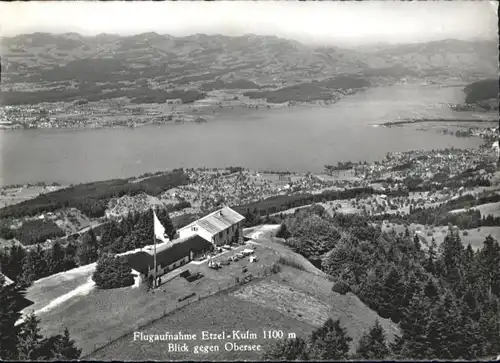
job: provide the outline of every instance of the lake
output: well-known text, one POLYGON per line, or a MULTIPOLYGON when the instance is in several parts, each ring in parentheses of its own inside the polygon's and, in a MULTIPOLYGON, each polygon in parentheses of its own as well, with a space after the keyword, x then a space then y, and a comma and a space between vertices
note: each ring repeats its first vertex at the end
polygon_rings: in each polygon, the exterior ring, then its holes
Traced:
POLYGON ((325 164, 333 164, 339 161, 373 161, 384 157, 387 152, 452 147, 463 148, 476 147, 483 142, 477 138, 459 138, 430 131, 418 131, 411 127, 385 128, 373 125, 404 118, 419 117, 467 118, 481 116, 450 110, 447 104, 463 102, 462 87, 449 87, 410 85, 399 85, 374 88, 349 96, 335 104, 325 107, 290 107, 274 110, 260 109, 238 115, 223 115, 205 124, 190 124, 154 125, 131 129, 125 128, 74 130, 48 129, 14 130, 0 130, 0 185, 45 181, 66 184, 133 176, 144 173, 181 167, 212 167, 239 166, 260 170, 280 170, 321 172, 325 164))

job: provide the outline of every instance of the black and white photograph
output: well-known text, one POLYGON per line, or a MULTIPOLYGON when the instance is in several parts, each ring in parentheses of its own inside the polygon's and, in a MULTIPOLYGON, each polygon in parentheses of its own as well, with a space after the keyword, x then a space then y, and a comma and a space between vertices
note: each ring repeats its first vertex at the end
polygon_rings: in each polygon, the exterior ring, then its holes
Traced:
POLYGON ((264 1, 0 1, 0 361, 309 361, 500 360, 500 161, 498 1, 264 1))

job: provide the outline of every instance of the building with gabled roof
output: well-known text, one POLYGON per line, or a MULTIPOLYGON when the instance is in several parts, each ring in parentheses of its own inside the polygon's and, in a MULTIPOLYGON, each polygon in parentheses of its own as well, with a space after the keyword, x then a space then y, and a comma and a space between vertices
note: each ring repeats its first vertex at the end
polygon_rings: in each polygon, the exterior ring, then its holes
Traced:
POLYGON ((200 236, 209 242, 216 246, 224 245, 238 242, 239 239, 243 237, 242 230, 245 217, 228 207, 225 207, 209 214, 202 218, 197 220, 178 230, 179 237, 182 238, 196 234, 200 236))
MULTIPOLYGON (((243 236, 242 230, 244 217, 227 206, 191 223, 177 231, 179 238, 165 243, 158 244, 156 247, 157 276, 161 276, 193 260, 195 256, 211 250, 216 246, 230 244, 238 242, 243 236)), ((154 246, 149 246, 139 251, 126 255, 127 260, 132 269, 139 272, 144 276, 154 276, 154 246)))
MULTIPOLYGON (((157 266, 157 276, 161 276, 191 261, 195 256, 212 248, 212 244, 198 235, 194 234, 186 237, 173 240, 172 243, 163 243, 157 246, 156 250, 157 266)), ((132 269, 146 276, 154 276, 154 247, 148 246, 147 248, 132 254, 125 255, 128 263, 132 269)))

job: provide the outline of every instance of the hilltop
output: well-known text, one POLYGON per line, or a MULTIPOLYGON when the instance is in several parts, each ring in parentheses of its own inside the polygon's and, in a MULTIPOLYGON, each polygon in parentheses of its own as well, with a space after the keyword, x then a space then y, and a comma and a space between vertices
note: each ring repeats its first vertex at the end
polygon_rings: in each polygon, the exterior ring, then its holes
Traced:
MULTIPOLYGON (((254 264, 242 259, 218 271, 210 270, 205 263, 192 262, 181 269, 189 269, 191 273, 202 272, 205 276, 198 282, 190 283, 180 276, 165 283, 153 294, 135 286, 107 291, 94 289, 89 279, 96 264, 90 265, 45 278, 34 283, 27 291, 27 296, 36 304, 26 310, 36 309, 41 321, 42 331, 49 333, 67 325, 72 336, 83 350, 83 355, 90 359, 165 359, 165 344, 153 344, 137 341, 132 343, 130 333, 139 330, 148 335, 170 331, 201 334, 202 330, 216 331, 229 330, 250 330, 260 334, 265 329, 280 329, 287 333, 293 332, 298 336, 304 336, 323 323, 328 317, 339 318, 356 344, 362 334, 378 319, 386 331, 390 342, 399 332, 397 326, 387 319, 383 319, 351 293, 344 295, 332 291, 333 282, 321 271, 317 269, 305 258, 292 251, 286 246, 272 240, 268 233, 253 240, 259 261, 254 264), (245 265, 255 280, 234 287, 234 277, 242 276, 241 269, 245 265), (195 297, 185 306, 179 305, 178 298, 194 293, 195 297), (104 347, 89 355, 93 350, 104 347), (302 303, 305 298, 308 304, 302 303)), ((259 359, 257 353, 241 352, 237 355, 222 351, 222 355, 209 356, 210 359, 259 359)), ((168 355, 173 359, 205 359, 205 355, 196 355, 192 354, 168 355)), ((259 338, 251 344, 262 344, 265 349, 274 342, 259 338)), ((200 341, 192 343, 207 344, 200 341)))

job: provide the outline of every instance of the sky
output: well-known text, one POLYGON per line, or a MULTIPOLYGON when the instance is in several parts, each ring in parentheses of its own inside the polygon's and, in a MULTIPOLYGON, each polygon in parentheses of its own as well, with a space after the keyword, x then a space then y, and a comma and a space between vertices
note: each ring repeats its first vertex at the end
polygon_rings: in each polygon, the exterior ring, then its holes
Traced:
POLYGON ((497 1, 422 1, 414 2, 380 1, 347 2, 245 1, 228 1, 200 2, 194 1, 158 2, 30 1, 26 2, 0 2, 0 36, 12 36, 25 33, 42 32, 62 33, 75 32, 84 35, 95 35, 101 33, 128 35, 149 32, 182 36, 198 33, 231 35, 235 36, 247 34, 272 35, 307 43, 342 45, 363 45, 377 43, 414 43, 446 39, 472 40, 477 39, 498 39, 497 1))

